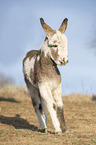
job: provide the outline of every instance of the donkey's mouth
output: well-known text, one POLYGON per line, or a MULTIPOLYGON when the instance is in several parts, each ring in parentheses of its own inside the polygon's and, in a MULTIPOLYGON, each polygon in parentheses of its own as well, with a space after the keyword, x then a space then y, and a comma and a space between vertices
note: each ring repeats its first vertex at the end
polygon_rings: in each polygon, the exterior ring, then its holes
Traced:
POLYGON ((66 65, 69 61, 68 59, 66 62, 62 60, 63 61, 59 61, 61 65, 66 65))

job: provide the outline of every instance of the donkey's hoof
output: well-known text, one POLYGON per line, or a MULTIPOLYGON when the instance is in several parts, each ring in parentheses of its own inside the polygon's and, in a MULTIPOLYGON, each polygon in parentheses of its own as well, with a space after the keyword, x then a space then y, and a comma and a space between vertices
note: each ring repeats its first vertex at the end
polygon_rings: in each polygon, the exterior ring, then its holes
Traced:
POLYGON ((45 128, 45 133, 47 133, 47 128, 45 128))
POLYGON ((68 133, 67 127, 66 129, 64 129, 63 128, 62 133, 68 133))
POLYGON ((47 133, 47 128, 46 128, 41 131, 43 133, 47 133))
POLYGON ((60 131, 59 131, 54 134, 60 135, 63 133, 60 131))

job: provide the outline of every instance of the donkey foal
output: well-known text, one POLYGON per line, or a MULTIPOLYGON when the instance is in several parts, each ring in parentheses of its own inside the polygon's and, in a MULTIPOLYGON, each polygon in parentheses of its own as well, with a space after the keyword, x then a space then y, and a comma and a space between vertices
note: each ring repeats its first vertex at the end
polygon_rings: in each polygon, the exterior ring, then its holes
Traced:
POLYGON ((68 47, 68 42, 67 38, 64 33, 67 27, 67 23, 68 19, 66 17, 63 21, 59 29, 58 30, 54 30, 46 24, 42 18, 40 18, 40 21, 43 28, 46 34, 46 37, 39 50, 32 50, 26 54, 26 55, 23 60, 23 69, 24 77, 27 87, 29 93, 31 97, 33 106, 35 110, 41 129, 43 132, 47 132, 47 114, 46 112, 44 100, 45 100, 49 112, 52 120, 53 125, 55 129, 55 133, 65 132, 67 129, 65 123, 63 106, 62 97, 61 78, 60 72, 59 71, 57 67, 57 65, 64 65, 69 62, 68 61, 68 52, 67 45, 68 47))

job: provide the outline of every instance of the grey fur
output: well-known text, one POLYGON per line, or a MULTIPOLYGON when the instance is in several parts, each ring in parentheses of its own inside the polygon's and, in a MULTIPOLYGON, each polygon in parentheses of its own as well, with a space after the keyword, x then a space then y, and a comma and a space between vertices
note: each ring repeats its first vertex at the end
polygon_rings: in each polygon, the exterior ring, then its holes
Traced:
MULTIPOLYGON (((30 59, 34 56, 36 56, 34 67, 34 71, 33 72, 31 68, 30 73, 30 75, 31 81, 34 86, 38 87, 38 83, 43 83, 43 82, 47 77, 48 79, 49 80, 54 79, 54 81, 55 81, 59 84, 61 81, 61 76, 59 71, 57 67, 57 65, 51 58, 47 57, 45 58, 43 53, 42 52, 38 50, 39 51, 35 50, 37 51, 34 50, 30 50, 32 51, 28 52, 26 56, 23 61, 23 67, 24 65, 24 64, 27 58, 31 58, 30 59), (37 59, 38 54, 40 56, 40 60, 38 62, 37 59)), ((28 85, 29 84, 28 80, 26 83, 26 78, 27 80, 26 75, 28 74, 24 73, 25 79, 26 84, 28 85)))
POLYGON ((68 61, 67 50, 67 38, 61 34, 61 33, 65 32, 67 25, 67 19, 64 19, 59 30, 61 31, 55 31, 50 28, 44 21, 43 19, 40 19, 41 24, 43 28, 47 35, 41 48, 39 49, 41 50, 32 50, 27 53, 23 60, 23 69, 24 77, 29 93, 31 97, 33 106, 37 115, 37 116, 42 132, 47 132, 47 115, 44 100, 46 101, 48 110, 52 119, 53 124, 56 133, 59 132, 65 132, 67 129, 65 123, 64 115, 63 104, 61 96, 62 95, 61 82, 61 76, 57 66, 57 64, 61 65, 65 65, 68 61), (50 41, 52 36, 55 36, 53 43, 51 42, 50 44, 49 40, 50 41), (59 41, 58 42, 58 38, 61 40, 59 41), (58 51, 58 46, 60 50, 58 51), (64 57, 63 55, 62 51, 63 53, 64 51, 64 57), (61 36, 60 37, 55 37, 57 36, 61 36), (62 44, 62 45, 59 44, 63 43, 62 44), (66 62, 65 60, 66 58, 66 62))
POLYGON ((59 107, 57 107, 57 116, 60 122, 60 126, 63 133, 64 132, 68 129, 67 128, 65 124, 64 113, 64 112, 63 108, 59 107))

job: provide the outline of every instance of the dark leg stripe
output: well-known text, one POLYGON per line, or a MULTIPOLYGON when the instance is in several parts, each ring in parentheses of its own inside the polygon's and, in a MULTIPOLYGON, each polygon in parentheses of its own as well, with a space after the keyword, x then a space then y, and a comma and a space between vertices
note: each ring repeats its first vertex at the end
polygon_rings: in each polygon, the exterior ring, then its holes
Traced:
POLYGON ((41 104, 39 104, 39 110, 42 115, 42 110, 43 112, 41 104))
POLYGON ((63 133, 64 132, 68 129, 67 128, 65 124, 64 113, 64 112, 63 108, 59 107, 57 107, 57 118, 58 118, 60 123, 60 127, 63 133))
POLYGON ((32 97, 32 102, 34 108, 36 105, 36 103, 32 97))

